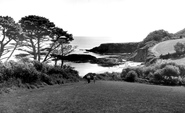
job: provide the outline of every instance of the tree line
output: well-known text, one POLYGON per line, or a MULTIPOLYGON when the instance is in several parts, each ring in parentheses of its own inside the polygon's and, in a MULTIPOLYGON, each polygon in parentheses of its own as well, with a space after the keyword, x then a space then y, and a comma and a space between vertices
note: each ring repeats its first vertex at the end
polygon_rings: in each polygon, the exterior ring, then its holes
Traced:
MULTIPOLYGON (((12 17, 8 16, 0 16, 0 33, 1 31, 0 40, 0 60, 6 59, 4 60, 8 61, 10 59, 15 51, 16 50, 18 50, 24 52, 16 56, 17 58, 21 58, 26 57, 32 58, 37 61, 41 62, 45 62, 53 60, 55 61, 55 65, 57 65, 58 58, 54 56, 58 55, 63 56, 62 57, 68 54, 74 50, 73 46, 69 44, 73 39, 74 41, 73 35, 68 33, 68 32, 63 30, 62 28, 58 27, 52 22, 48 19, 44 17, 40 16, 33 15, 29 15, 29 16, 22 17, 18 22, 15 22, 15 21, 12 17), (6 56, 8 57, 3 57, 6 56)), ((63 61, 61 57, 61 68, 63 65, 63 61)))

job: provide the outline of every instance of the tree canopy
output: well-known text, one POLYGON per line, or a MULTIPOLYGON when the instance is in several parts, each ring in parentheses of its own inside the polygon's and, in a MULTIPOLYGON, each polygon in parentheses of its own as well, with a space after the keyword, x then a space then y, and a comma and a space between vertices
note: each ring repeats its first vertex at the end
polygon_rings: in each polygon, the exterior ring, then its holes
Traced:
POLYGON ((181 54, 185 53, 185 42, 184 44, 179 42, 178 43, 174 45, 174 49, 176 52, 176 53, 180 55, 181 54))
MULTIPOLYGON (((17 46, 19 41, 23 40, 23 34, 21 26, 17 23, 16 23, 12 17, 6 16, 0 16, 0 30, 2 34, 2 36, 0 36, 0 59, 3 59, 2 56, 5 55, 10 52, 13 47, 13 50, 10 56, 12 55, 17 46), (14 41, 14 43, 10 45, 10 41, 11 42, 14 41), (16 41, 16 45, 15 43, 16 41)), ((11 57, 6 57, 9 58, 11 57)))
POLYGON ((50 20, 44 17, 32 15, 30 15, 22 18, 21 19, 19 22, 22 28, 24 33, 26 34, 27 38, 23 41, 22 46, 26 47, 27 49, 20 48, 19 50, 21 50, 28 53, 33 55, 34 60, 36 60, 40 61, 41 59, 41 54, 44 54, 41 51, 45 44, 45 42, 50 40, 49 34, 50 35, 52 31, 52 30, 55 26, 55 24, 54 23, 49 21, 50 20))
MULTIPOLYGON (((33 59, 39 61, 40 63, 41 59, 43 62, 47 61, 52 58, 51 55, 52 53, 53 55, 53 51, 60 50, 60 51, 63 50, 64 51, 66 49, 61 49, 65 47, 60 45, 68 44, 68 43, 73 40, 73 35, 68 33, 61 28, 58 27, 52 22, 48 19, 44 17, 34 15, 30 15, 22 18, 21 19, 19 22, 22 28, 24 33, 25 33, 26 37, 22 43, 19 47, 19 50, 26 52, 28 54, 20 54, 20 56, 26 56, 31 55, 33 59), (42 56, 44 57, 41 57, 42 56)), ((71 46, 66 46, 69 47, 71 46)))
POLYGON ((172 36, 172 34, 167 31, 166 31, 162 29, 163 30, 156 30, 148 34, 146 38, 140 43, 138 47, 140 48, 144 46, 149 42, 154 42, 152 43, 161 42, 159 41, 170 39, 172 36))

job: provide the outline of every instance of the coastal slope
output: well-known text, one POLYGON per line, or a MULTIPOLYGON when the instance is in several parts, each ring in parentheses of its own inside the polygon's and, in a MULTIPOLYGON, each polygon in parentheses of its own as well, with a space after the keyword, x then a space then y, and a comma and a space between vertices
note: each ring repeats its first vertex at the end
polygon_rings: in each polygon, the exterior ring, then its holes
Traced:
MULTIPOLYGON (((167 41, 161 42, 157 44, 150 49, 153 54, 157 57, 161 56, 159 55, 164 55, 169 53, 170 54, 175 53, 174 46, 175 44, 179 42, 181 43, 185 43, 185 38, 180 39, 168 40, 167 41)), ((168 62, 172 62, 176 63, 180 65, 185 65, 185 58, 183 57, 175 59, 162 60, 168 62)))
POLYGON ((96 84, 92 83, 88 84, 85 80, 84 82, 64 84, 65 85, 59 85, 49 86, 37 89, 29 90, 17 90, 8 94, 0 95, 0 111, 3 113, 106 113, 160 113, 183 113, 185 110, 185 88, 181 87, 170 87, 164 86, 148 85, 144 84, 113 81, 96 81, 96 84))
POLYGON ((154 55, 159 56, 162 54, 162 55, 170 53, 175 53, 174 47, 176 43, 180 42, 181 43, 185 43, 185 38, 181 38, 183 39, 176 39, 164 41, 157 44, 151 48, 151 52, 155 53, 154 54, 154 55))
POLYGON ((105 43, 100 45, 100 46, 92 48, 93 49, 88 50, 88 51, 96 53, 104 54, 111 53, 130 53, 134 52, 137 48, 139 43, 137 42, 134 42, 130 43, 105 43))

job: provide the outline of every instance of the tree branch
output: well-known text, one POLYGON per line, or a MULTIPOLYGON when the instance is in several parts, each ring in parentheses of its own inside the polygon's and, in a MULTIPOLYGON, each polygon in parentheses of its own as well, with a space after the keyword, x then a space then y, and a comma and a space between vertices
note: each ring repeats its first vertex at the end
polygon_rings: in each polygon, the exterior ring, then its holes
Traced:
POLYGON ((12 51, 10 55, 7 59, 6 61, 8 61, 11 57, 16 49, 18 45, 18 42, 16 42, 16 45, 15 45, 13 50, 12 51))
POLYGON ((9 39, 4 45, 4 46, 8 44, 12 39, 9 39))

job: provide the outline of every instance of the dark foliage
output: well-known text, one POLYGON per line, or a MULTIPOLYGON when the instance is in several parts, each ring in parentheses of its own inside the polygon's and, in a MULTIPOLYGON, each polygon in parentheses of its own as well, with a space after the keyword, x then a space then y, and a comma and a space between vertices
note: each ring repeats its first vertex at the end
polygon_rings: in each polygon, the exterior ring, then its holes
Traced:
POLYGON ((99 80, 112 80, 117 81, 121 80, 120 75, 120 73, 113 72, 111 73, 106 72, 104 73, 99 74, 93 73, 89 73, 87 74, 82 78, 87 79, 87 76, 90 76, 91 78, 92 80, 94 75, 95 77, 96 75, 96 79, 99 80))
POLYGON ((131 82, 135 82, 137 78, 138 75, 137 74, 135 71, 132 70, 128 72, 125 77, 125 81, 131 82))
POLYGON ((126 81, 131 81, 135 80, 135 82, 142 82, 155 84, 172 85, 183 85, 185 82, 184 83, 185 68, 184 66, 175 64, 176 63, 163 63, 159 64, 155 64, 147 66, 140 67, 130 68, 123 69, 121 74, 121 78, 126 81), (136 79, 126 80, 127 76, 129 78, 135 78, 136 76, 136 79))
POLYGON ((53 54, 52 57, 58 57, 56 58, 61 59, 74 62, 89 62, 90 61, 95 62, 96 61, 96 57, 92 56, 93 55, 79 54, 71 54, 66 56, 56 55, 53 54))
POLYGON ((171 39, 172 36, 173 35, 164 30, 157 30, 155 31, 154 31, 148 34, 146 38, 139 44, 138 48, 144 47, 144 46, 148 45, 147 42, 153 41, 158 42, 171 39))
POLYGON ((2 62, 0 65, 1 69, 0 70, 0 82, 4 84, 8 83, 11 84, 11 83, 7 81, 11 81, 9 80, 19 81, 18 84, 13 84, 18 82, 12 82, 12 85, 17 85, 18 87, 22 85, 23 86, 28 85, 45 84, 51 85, 54 84, 62 84, 66 82, 76 82, 80 80, 80 78, 77 71, 72 68, 73 67, 68 66, 64 66, 64 68, 56 67, 51 66, 37 61, 19 62, 18 62, 11 61, 4 64, 2 62))
POLYGON ((131 53, 135 51, 136 50, 139 43, 109 43, 105 44, 102 44, 98 47, 93 48, 87 51, 103 54, 106 53, 131 53))

